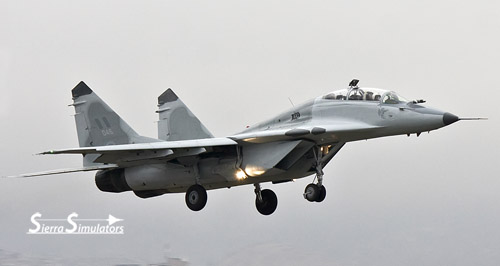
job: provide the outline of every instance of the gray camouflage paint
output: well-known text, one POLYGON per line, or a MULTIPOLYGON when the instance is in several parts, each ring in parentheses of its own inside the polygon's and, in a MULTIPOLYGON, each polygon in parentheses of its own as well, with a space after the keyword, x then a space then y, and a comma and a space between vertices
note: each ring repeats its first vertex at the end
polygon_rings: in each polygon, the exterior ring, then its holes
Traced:
MULTIPOLYGON (((155 142, 159 140, 141 136, 138 134, 124 121, 99 97, 82 81, 72 91, 73 101, 73 105, 75 109, 75 119, 80 147, 102 146, 123 144, 155 142)), ((84 166, 99 165, 93 162, 98 156, 94 155, 84 155, 84 166)))
POLYGON ((159 117, 158 126, 158 138, 163 140, 170 141, 209 138, 213 138, 213 135, 208 130, 179 98, 170 88, 158 97, 159 117))
MULTIPOLYGON (((192 185, 197 183, 202 185, 207 189, 212 189, 264 182, 282 182, 315 174, 316 159, 313 150, 314 146, 320 146, 325 150, 320 164, 324 167, 343 146, 346 142, 392 135, 416 133, 433 130, 444 126, 456 116, 433 109, 409 103, 387 104, 377 101, 332 100, 318 97, 281 114, 249 128, 241 133, 228 137, 238 142, 237 146, 203 147, 195 149, 177 149, 166 151, 164 157, 155 151, 154 155, 143 156, 146 160, 133 163, 123 161, 128 155, 123 152, 119 154, 104 154, 96 160, 97 155, 85 155, 84 165, 99 163, 116 163, 123 168, 98 172, 99 178, 119 179, 126 183, 138 196, 143 198, 160 195, 164 193, 183 192, 192 185), (260 143, 254 143, 246 137, 254 134, 270 134, 272 138, 262 137, 260 143), (236 172, 243 170, 248 177, 243 179, 236 178, 236 172), (339 131, 339 126, 347 128, 339 131)), ((170 88, 158 97, 159 116, 158 131, 160 140, 140 136, 88 87, 82 82, 73 89, 76 122, 80 146, 97 146, 164 141, 190 140, 214 137, 170 88)), ((141 151, 146 154, 151 151, 141 151)))

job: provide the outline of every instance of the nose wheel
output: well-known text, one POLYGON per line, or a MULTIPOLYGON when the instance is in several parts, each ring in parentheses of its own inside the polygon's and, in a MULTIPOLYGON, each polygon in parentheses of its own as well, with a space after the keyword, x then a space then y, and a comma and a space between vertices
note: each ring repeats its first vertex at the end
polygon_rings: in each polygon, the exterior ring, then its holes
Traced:
POLYGON ((263 215, 270 215, 276 210, 278 201, 277 202, 277 197, 275 193, 271 190, 267 189, 261 190, 260 184, 258 183, 256 184, 255 185, 255 190, 256 198, 255 202, 258 212, 262 214, 263 215))
POLYGON ((304 193, 304 198, 309 201, 312 202, 322 202, 326 197, 326 189, 324 185, 320 187, 316 184, 312 183, 306 186, 304 193))
POLYGON ((323 177, 324 173, 322 168, 321 159, 323 154, 320 147, 316 147, 314 152, 316 161, 316 175, 317 183, 312 183, 307 185, 303 195, 305 199, 311 202, 322 202, 326 197, 326 189, 323 185, 323 177))

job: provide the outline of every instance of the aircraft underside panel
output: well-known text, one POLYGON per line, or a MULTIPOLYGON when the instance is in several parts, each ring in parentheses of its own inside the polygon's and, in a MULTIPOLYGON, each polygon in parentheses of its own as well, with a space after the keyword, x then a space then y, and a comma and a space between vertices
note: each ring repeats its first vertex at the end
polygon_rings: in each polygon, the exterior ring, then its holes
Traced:
POLYGON ((243 146, 242 149, 242 160, 241 167, 247 175, 252 176, 256 176, 264 174, 267 171, 273 168, 286 156, 295 148, 301 143, 300 139, 295 141, 283 141, 273 142, 243 146))
POLYGON ((128 185, 132 190, 137 191, 147 190, 164 189, 187 186, 194 183, 195 177, 195 172, 193 168, 174 164, 157 164, 153 165, 149 165, 132 167, 125 168, 125 178, 128 185))
POLYGON ((281 160, 280 161, 275 167, 279 169, 285 170, 289 170, 298 160, 304 157, 307 152, 311 150, 311 149, 314 145, 314 143, 309 141, 301 141, 298 145, 281 160))

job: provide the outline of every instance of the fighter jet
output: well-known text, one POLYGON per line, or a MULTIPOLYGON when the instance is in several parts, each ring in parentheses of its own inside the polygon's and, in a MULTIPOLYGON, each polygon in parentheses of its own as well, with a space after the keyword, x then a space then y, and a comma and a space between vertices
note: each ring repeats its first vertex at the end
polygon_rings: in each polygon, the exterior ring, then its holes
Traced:
POLYGON ((26 177, 85 171, 96 171, 95 182, 100 191, 116 193, 131 191, 141 198, 148 198, 170 193, 185 193, 185 202, 190 210, 201 211, 207 203, 207 190, 251 184, 255 186, 255 204, 259 214, 270 215, 276 210, 278 201, 275 193, 269 189, 262 189, 260 184, 268 182, 276 184, 314 175, 314 181, 307 185, 303 194, 304 198, 311 202, 322 202, 326 196, 326 189, 323 184, 324 168, 347 142, 397 135, 408 135, 435 130, 459 121, 480 118, 460 118, 453 114, 424 106, 424 100, 409 101, 392 91, 373 88, 362 88, 357 86, 359 80, 353 79, 346 89, 335 91, 308 101, 268 120, 250 127, 239 133, 225 137, 215 138, 209 131, 170 88, 158 97, 158 138, 145 137, 138 134, 93 91, 82 81, 72 91, 73 106, 75 110, 75 120, 80 148, 63 149, 47 151, 39 154, 79 154, 83 156, 83 168, 65 169, 22 175, 26 177))

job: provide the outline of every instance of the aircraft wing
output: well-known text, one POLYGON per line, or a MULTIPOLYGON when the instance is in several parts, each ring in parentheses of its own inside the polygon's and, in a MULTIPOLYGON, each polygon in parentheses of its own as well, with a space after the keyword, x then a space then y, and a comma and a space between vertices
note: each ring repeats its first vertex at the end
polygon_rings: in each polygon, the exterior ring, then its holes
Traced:
POLYGON ((241 141, 255 143, 263 143, 275 141, 297 139, 314 139, 318 136, 329 138, 333 142, 347 141, 356 136, 364 133, 382 128, 383 127, 357 122, 353 122, 349 121, 347 122, 340 122, 328 125, 313 125, 315 126, 308 125, 298 126, 294 128, 283 128, 249 131, 231 136, 229 137, 236 141, 241 141))

